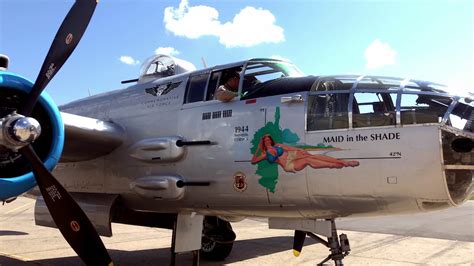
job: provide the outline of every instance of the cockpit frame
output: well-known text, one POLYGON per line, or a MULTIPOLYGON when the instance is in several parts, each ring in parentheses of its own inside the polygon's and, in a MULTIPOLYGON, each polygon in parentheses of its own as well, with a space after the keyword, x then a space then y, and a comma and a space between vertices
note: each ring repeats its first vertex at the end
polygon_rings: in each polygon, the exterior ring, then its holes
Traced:
MULTIPOLYGON (((436 87, 442 87, 443 85, 423 81, 379 76, 368 76, 345 75, 341 76, 321 76, 310 91, 308 96, 315 96, 324 97, 330 94, 348 94, 349 97, 347 105, 347 126, 345 129, 354 129, 354 105, 357 104, 354 97, 358 93, 370 93, 396 95, 395 105, 394 103, 395 122, 393 126, 399 127, 411 124, 428 124, 426 123, 403 123, 402 112, 404 112, 402 104, 402 96, 407 95, 425 96, 431 103, 436 104, 446 109, 440 120, 432 123, 444 126, 448 124, 451 116, 453 114, 467 120, 472 119, 474 106, 472 97, 466 96, 465 97, 453 95, 436 87), (337 83, 341 86, 330 86, 323 91, 322 83, 329 81, 337 83), (443 99, 444 97, 448 104, 435 99, 443 99)), ((307 131, 322 130, 326 130, 324 129, 307 129, 307 131)), ((427 102, 421 102, 423 105, 427 102)), ((327 130, 335 130, 333 129, 325 129, 327 130)))

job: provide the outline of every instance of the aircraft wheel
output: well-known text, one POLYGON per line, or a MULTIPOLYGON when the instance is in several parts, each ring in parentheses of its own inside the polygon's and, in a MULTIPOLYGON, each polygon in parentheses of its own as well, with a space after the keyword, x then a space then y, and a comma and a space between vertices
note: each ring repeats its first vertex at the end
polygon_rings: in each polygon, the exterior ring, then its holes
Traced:
POLYGON ((232 250, 233 245, 233 241, 229 243, 220 243, 216 242, 205 236, 203 236, 202 239, 202 243, 200 253, 201 257, 207 260, 217 261, 221 261, 228 257, 228 256, 232 250))

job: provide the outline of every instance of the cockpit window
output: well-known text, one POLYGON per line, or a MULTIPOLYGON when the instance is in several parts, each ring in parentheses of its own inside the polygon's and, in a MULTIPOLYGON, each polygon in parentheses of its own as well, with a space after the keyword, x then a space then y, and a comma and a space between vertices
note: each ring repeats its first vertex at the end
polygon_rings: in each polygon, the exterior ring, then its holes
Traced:
POLYGON ((366 127, 387 126, 396 124, 396 112, 393 104, 392 99, 388 93, 383 93, 357 92, 354 94, 353 111, 353 128, 366 127))
POLYGON ((190 77, 187 87, 186 91, 185 102, 183 103, 191 103, 201 101, 203 101, 206 87, 207 80, 209 75, 209 73, 202 73, 190 77))
POLYGON ((401 117, 401 123, 404 125, 409 124, 432 123, 437 123, 441 122, 448 108, 452 101, 451 97, 440 96, 428 94, 421 94, 421 91, 420 94, 401 94, 401 105, 400 109, 401 117))
POLYGON ((473 132, 473 128, 474 108, 473 95, 465 95, 461 97, 450 95, 450 88, 443 85, 430 82, 420 81, 411 81, 416 85, 407 86, 401 98, 401 120, 402 124, 431 123, 443 123, 461 130, 473 132))
POLYGON ((439 84, 411 80, 393 79, 385 77, 356 77, 352 76, 334 77, 320 77, 309 93, 307 115, 307 130, 326 130, 351 127, 356 128, 435 123, 445 124, 466 131, 473 131, 474 101, 469 97, 459 97, 448 94, 439 84))
POLYGON ((217 71, 212 72, 209 82, 207 91, 206 96, 206 101, 213 100, 219 100, 225 102, 230 101, 238 96, 238 93, 240 81, 240 74, 242 69, 242 65, 229 68, 216 70, 217 71))
POLYGON ((243 88, 242 92, 244 95, 252 93, 256 90, 258 90, 263 87, 275 80, 288 77, 302 77, 303 73, 295 66, 291 64, 286 62, 276 61, 255 61, 248 64, 245 70, 243 84, 242 88, 243 88))
POLYGON ((310 131, 348 128, 348 107, 349 93, 328 93, 326 94, 321 94, 309 96, 308 104, 307 129, 310 131))

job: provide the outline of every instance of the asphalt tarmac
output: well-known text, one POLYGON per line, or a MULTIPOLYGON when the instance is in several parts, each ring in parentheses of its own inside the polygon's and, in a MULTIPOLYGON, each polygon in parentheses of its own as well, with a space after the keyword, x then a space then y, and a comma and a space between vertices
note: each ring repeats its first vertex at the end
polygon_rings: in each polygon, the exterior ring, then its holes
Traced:
MULTIPOLYGON (((470 201, 460 207, 434 213, 404 216, 340 220, 337 224, 340 233, 348 234, 352 249, 351 254, 343 261, 348 265, 418 265, 422 264, 453 265, 474 265, 474 202, 470 201)), ((22 197, 11 203, 0 207, 0 266, 17 265, 83 265, 56 229, 35 226, 33 214, 34 200, 22 197)), ((201 265, 315 265, 328 255, 328 249, 308 238, 302 253, 299 257, 292 256, 292 232, 285 230, 270 230, 265 219, 249 219, 233 224, 237 237, 232 253, 223 263, 201 261, 201 265)), ((102 238, 116 265, 169 265, 171 231, 167 230, 118 224, 113 224, 114 237, 110 238, 102 238)), ((177 256, 179 265, 191 265, 192 257, 189 253, 177 256)))

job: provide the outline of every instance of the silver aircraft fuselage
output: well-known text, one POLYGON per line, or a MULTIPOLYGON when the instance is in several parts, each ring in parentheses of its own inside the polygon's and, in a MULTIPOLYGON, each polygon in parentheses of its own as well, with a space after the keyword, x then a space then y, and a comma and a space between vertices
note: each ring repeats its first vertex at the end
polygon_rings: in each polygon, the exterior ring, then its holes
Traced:
MULTIPOLYGON (((197 211, 204 214, 231 217, 257 216, 272 217, 329 218, 347 216, 365 216, 420 212, 445 208, 462 203, 470 193, 473 165, 472 152, 463 155, 454 162, 447 160, 449 146, 444 143, 448 135, 472 137, 472 133, 454 129, 446 120, 432 121, 403 109, 397 97, 415 93, 405 91, 403 80, 398 80, 399 86, 384 91, 393 97, 394 112, 387 111, 384 119, 390 116, 394 123, 378 123, 378 118, 347 112, 342 120, 313 115, 311 104, 319 98, 329 99, 330 89, 323 92, 316 90, 295 92, 222 102, 213 100, 184 103, 190 76, 210 75, 217 69, 224 69, 225 65, 136 84, 125 89, 94 96, 62 106, 61 111, 120 124, 126 131, 124 143, 110 154, 93 160, 58 164, 54 173, 70 192, 119 194, 127 207, 135 210, 161 212, 197 211), (273 166, 273 176, 267 176, 263 167, 251 162, 258 132, 266 127, 274 127, 286 137, 296 139, 295 143, 311 146, 305 150, 309 155, 320 154, 347 161, 355 161, 354 165, 340 168, 316 167, 308 166, 298 171, 286 171, 282 165, 273 166), (176 88, 163 95, 150 93, 150 88, 158 88, 164 84, 178 84, 176 88), (210 185, 197 186, 169 187, 173 182, 179 180, 210 185), (176 141, 209 141, 209 144, 176 146, 176 141), (320 123, 340 123, 344 125, 320 130, 320 123)), ((349 90, 336 92, 332 95, 344 94, 351 99, 364 92, 364 78, 351 77, 349 90)), ((347 108, 354 111, 351 100, 347 108)), ((315 84, 322 78, 314 77, 315 84)), ((211 82, 209 77, 206 86, 211 82)))

